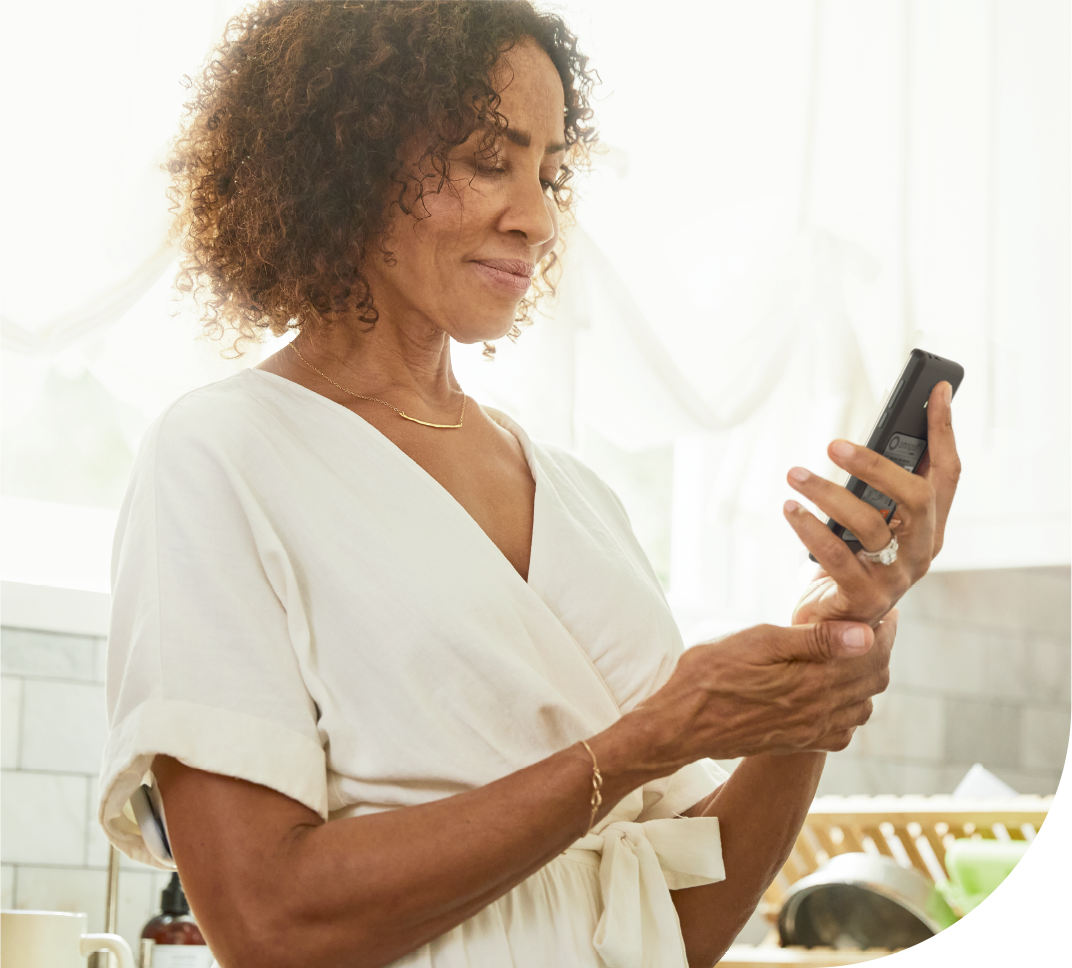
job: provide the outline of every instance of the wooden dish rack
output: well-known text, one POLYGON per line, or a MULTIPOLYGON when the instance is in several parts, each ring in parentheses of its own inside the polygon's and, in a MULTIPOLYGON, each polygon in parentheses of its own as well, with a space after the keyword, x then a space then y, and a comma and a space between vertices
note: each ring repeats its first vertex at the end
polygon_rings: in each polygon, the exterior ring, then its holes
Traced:
POLYGON ((947 846, 957 838, 968 837, 1031 841, 1048 813, 1053 796, 1022 795, 1005 798, 972 799, 943 796, 821 796, 814 801, 790 857, 762 899, 758 910, 772 926, 771 934, 760 946, 733 945, 719 963, 720 968, 779 968, 847 965, 872 960, 890 952, 878 949, 854 951, 819 948, 778 948, 777 919, 788 888, 796 881, 814 872, 833 855, 849 852, 877 853, 892 858, 905 867, 912 867, 937 884, 947 879, 944 861, 947 846))

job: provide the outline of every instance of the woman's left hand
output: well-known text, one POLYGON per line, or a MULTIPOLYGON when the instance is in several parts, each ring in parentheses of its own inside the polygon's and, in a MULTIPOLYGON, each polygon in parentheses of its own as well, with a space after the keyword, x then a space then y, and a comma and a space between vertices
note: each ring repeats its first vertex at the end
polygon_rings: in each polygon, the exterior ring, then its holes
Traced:
POLYGON ((873 627, 926 572, 942 547, 946 522, 961 471, 951 423, 951 385, 943 381, 933 388, 928 404, 928 450, 914 474, 872 450, 843 441, 833 441, 828 451, 832 462, 896 501, 894 516, 888 524, 880 512, 842 487, 797 467, 787 475, 791 486, 855 535, 867 551, 876 552, 888 545, 892 535, 898 539, 897 560, 888 566, 857 555, 819 519, 797 503, 787 501, 784 512, 790 524, 821 567, 794 611, 793 625, 841 618, 867 622, 873 627))

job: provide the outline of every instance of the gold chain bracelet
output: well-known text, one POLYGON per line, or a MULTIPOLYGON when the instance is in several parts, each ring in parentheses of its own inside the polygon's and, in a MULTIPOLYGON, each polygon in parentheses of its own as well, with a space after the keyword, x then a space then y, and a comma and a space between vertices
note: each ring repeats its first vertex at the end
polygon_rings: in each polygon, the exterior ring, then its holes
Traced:
POLYGON ((596 757, 589 744, 582 739, 580 742, 585 748, 591 757, 593 766, 592 779, 591 814, 589 826, 586 835, 590 833, 595 823, 597 813, 602 803, 602 797, 601 790, 603 781, 596 757))

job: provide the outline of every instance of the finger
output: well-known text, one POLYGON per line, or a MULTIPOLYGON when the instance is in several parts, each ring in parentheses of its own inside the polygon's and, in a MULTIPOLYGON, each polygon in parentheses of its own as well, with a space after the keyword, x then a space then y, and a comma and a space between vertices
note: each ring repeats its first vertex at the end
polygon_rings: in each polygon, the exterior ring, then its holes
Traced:
POLYGON ((840 586, 847 589, 860 589, 868 580, 867 571, 862 563, 843 540, 835 535, 826 525, 795 501, 787 501, 782 509, 787 520, 805 546, 811 553, 824 571, 840 586))
POLYGON ((817 752, 834 753, 844 751, 850 744, 856 728, 849 728, 844 730, 829 733, 807 747, 805 751, 810 752, 817 752))
POLYGON ((794 467, 788 472, 787 481, 793 488, 806 497, 833 519, 850 530, 866 550, 879 551, 889 543, 891 535, 889 527, 883 515, 875 508, 861 500, 844 487, 833 483, 800 467, 794 467))
POLYGON ((911 510, 927 508, 930 500, 931 487, 926 481, 873 450, 844 440, 835 440, 829 445, 828 454, 835 464, 894 500, 898 505, 911 510))
POLYGON ((850 711, 854 719, 853 728, 856 728, 867 723, 873 713, 873 700, 869 697, 850 711))
POLYGON ((896 635, 899 618, 899 609, 892 608, 872 627, 875 634, 874 644, 864 661, 872 669, 888 664, 896 635))
POLYGON ((833 713, 825 724, 812 734, 811 740, 805 741, 806 748, 817 751, 840 752, 848 746, 856 729, 868 721, 873 711, 873 705, 870 697, 842 708, 833 713))
POLYGON ((951 411, 952 386, 944 381, 935 386, 928 401, 928 449, 925 455, 926 464, 919 471, 934 489, 936 518, 934 544, 934 555, 939 551, 944 541, 944 528, 961 474, 961 463, 957 450, 952 426, 951 411))
POLYGON ((897 609, 891 609, 874 630, 876 638, 871 649, 861 657, 840 664, 847 675, 856 677, 851 680, 852 688, 848 703, 860 702, 869 697, 883 692, 888 688, 890 680, 890 660, 899 614, 897 609))
POLYGON ((769 662, 804 661, 821 663, 838 659, 861 656, 869 651, 874 642, 874 632, 867 624, 856 622, 832 621, 790 627, 768 626, 756 627, 766 648, 766 657, 769 662))

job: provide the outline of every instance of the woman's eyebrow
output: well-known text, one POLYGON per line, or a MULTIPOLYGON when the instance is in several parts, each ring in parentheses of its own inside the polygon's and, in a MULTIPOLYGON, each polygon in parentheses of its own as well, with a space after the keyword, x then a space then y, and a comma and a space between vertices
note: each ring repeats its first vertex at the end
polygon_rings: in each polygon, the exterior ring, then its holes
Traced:
MULTIPOLYGON (((514 144, 524 148, 530 147, 531 143, 531 136, 526 132, 516 129, 507 128, 504 133, 506 138, 514 144)), ((566 151, 568 146, 564 143, 557 143, 548 146, 545 151, 545 155, 549 155, 564 152, 566 151)))

